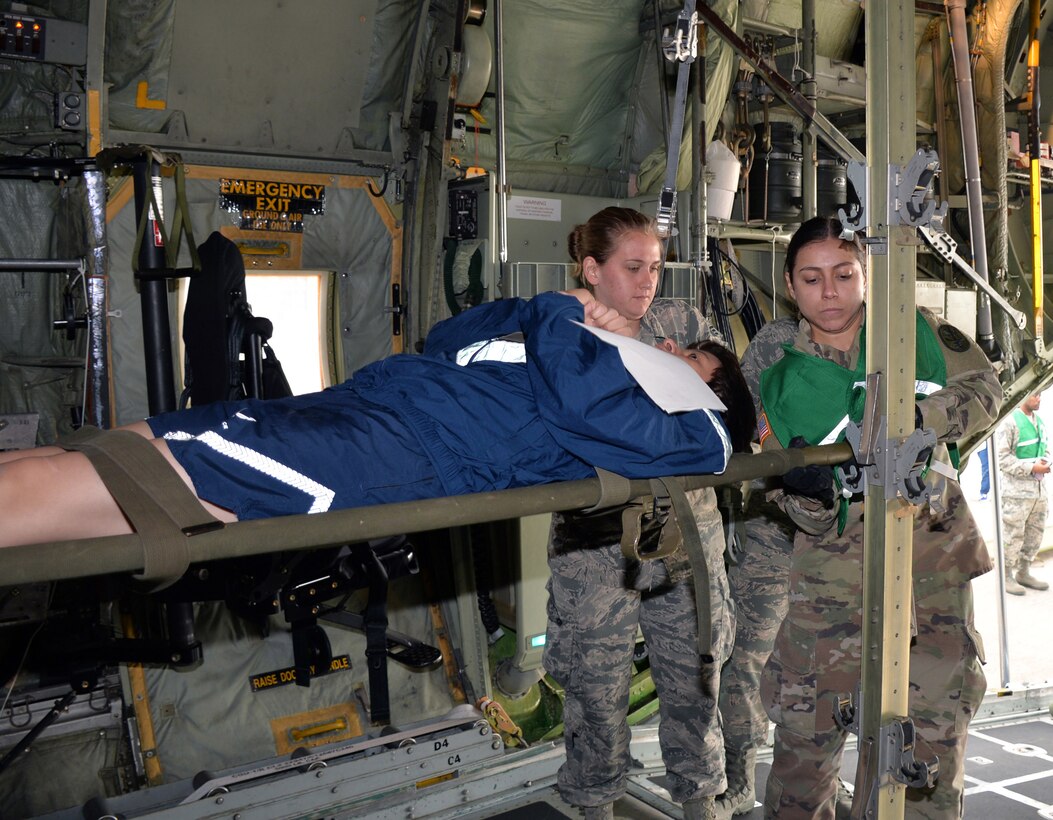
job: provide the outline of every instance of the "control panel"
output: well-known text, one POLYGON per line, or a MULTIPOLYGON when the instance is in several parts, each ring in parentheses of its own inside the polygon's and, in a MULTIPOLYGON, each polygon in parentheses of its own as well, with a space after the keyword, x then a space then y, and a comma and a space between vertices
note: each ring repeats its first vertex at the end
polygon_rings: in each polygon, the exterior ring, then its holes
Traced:
POLYGON ((86 64, 87 46, 87 27, 82 24, 57 19, 8 13, 1 13, 0 18, 0 57, 79 66, 86 64))
POLYGON ((479 200, 478 190, 471 188, 450 188, 449 196, 448 236, 456 240, 475 239, 479 236, 478 214, 479 200))

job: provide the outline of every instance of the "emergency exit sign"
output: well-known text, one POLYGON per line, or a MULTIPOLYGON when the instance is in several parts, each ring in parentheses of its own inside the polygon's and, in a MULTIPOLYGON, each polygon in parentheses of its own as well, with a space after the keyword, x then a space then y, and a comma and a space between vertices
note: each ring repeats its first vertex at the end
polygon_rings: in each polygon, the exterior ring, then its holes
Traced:
POLYGON ((222 178, 220 182, 219 203, 221 208, 236 215, 239 229, 303 233, 304 215, 322 215, 325 209, 325 186, 319 184, 248 179, 222 178))

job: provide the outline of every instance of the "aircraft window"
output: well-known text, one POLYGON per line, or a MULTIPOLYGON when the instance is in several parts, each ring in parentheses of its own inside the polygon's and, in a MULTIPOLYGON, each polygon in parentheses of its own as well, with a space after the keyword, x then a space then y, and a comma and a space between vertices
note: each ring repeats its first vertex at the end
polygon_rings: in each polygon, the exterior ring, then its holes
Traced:
MULTIPOLYGON (((274 325, 270 344, 281 363, 294 395, 315 392, 331 385, 334 380, 333 364, 336 360, 331 318, 334 294, 334 277, 331 271, 293 271, 267 272, 248 270, 246 274, 247 299, 255 316, 269 318, 274 325)), ((180 384, 184 357, 182 341, 182 315, 186 297, 186 280, 180 280, 179 291, 180 384)))

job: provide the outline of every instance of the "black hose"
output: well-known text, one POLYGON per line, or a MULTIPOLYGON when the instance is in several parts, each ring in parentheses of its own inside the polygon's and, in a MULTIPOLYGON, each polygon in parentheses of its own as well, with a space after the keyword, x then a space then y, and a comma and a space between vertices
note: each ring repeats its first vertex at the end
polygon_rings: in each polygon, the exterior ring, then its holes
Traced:
POLYGON ((489 551, 472 549, 473 568, 477 593, 478 607, 482 623, 488 635, 493 635, 502 629, 491 594, 492 569, 489 551))
POLYGON ((12 762, 25 752, 42 732, 58 718, 59 714, 67 708, 77 696, 77 691, 71 691, 62 698, 55 702, 52 708, 0 761, 0 775, 4 772, 12 762))

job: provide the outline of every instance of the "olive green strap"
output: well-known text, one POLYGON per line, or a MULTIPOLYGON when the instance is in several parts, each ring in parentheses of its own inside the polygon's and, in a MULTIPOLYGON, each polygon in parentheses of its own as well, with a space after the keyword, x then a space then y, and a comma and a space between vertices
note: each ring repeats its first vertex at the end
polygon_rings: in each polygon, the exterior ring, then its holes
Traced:
POLYGON ((595 471, 600 482, 600 497, 594 505, 583 510, 582 514, 590 514, 604 509, 621 506, 629 502, 632 498, 631 482, 627 478, 599 467, 594 467, 595 471))
POLYGON ((712 621, 709 568, 708 563, 699 533, 697 523, 683 487, 675 478, 652 479, 652 485, 660 483, 672 503, 672 507, 693 574, 699 635, 698 639, 700 656, 704 662, 713 662, 712 621))
POLYGON ((85 427, 59 443, 60 448, 82 452, 88 457, 104 484, 135 530, 143 551, 143 580, 162 581, 162 588, 179 579, 189 566, 188 538, 198 533, 224 526, 206 511, 195 495, 151 442, 138 434, 123 430, 103 431, 96 428, 85 427))
POLYGON ((143 200, 142 212, 137 215, 137 228, 131 256, 133 272, 139 273, 139 252, 145 237, 145 227, 152 213, 164 251, 166 267, 171 271, 176 268, 182 235, 186 235, 192 270, 196 272, 200 271, 201 265, 197 246, 194 239, 186 190, 185 167, 180 157, 174 154, 165 154, 143 146, 148 162, 157 161, 161 166, 171 165, 174 169, 176 206, 170 236, 166 231, 153 185, 148 185, 143 200))

